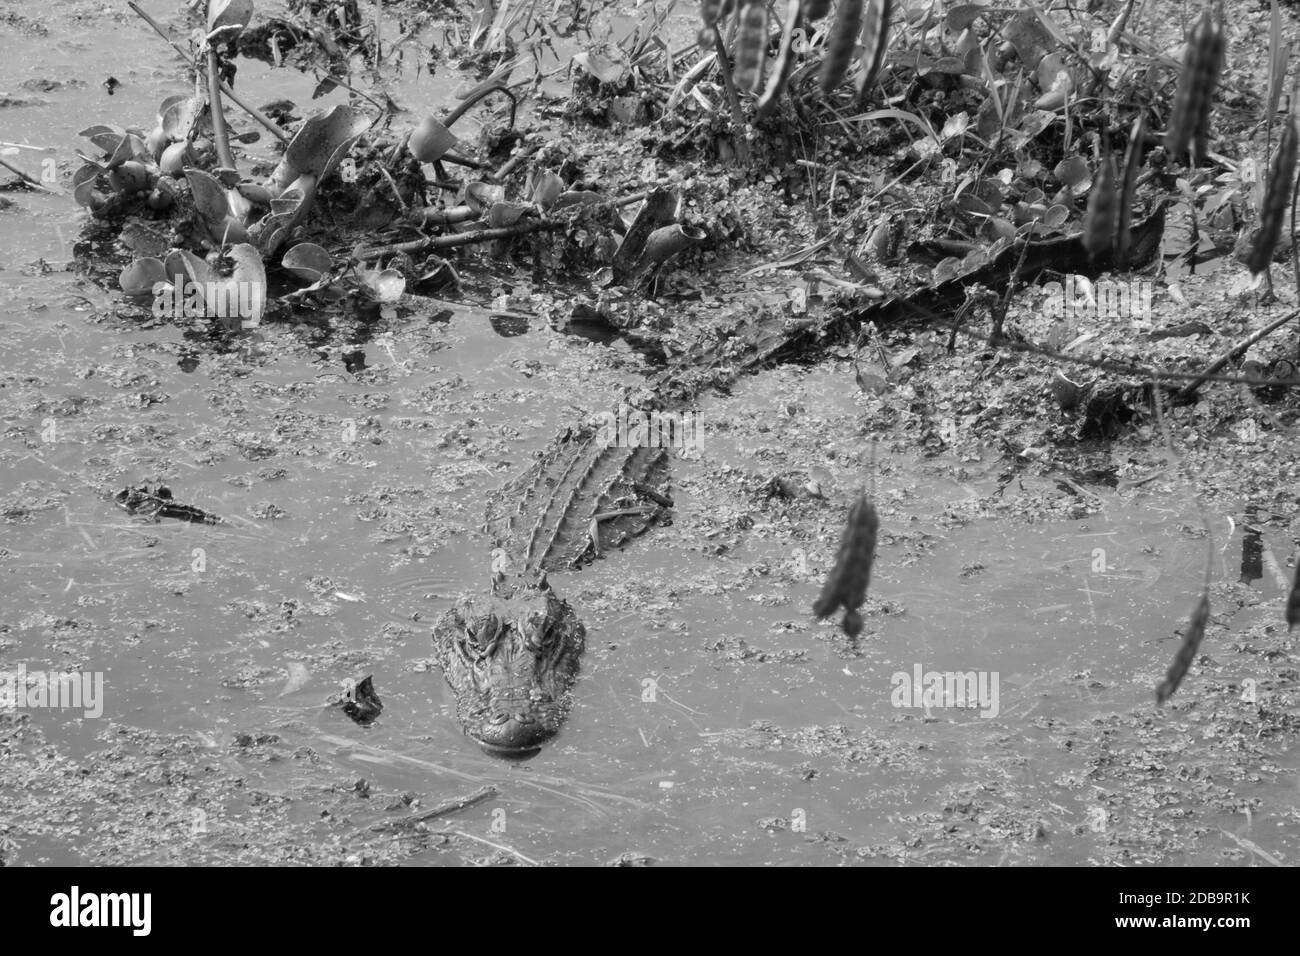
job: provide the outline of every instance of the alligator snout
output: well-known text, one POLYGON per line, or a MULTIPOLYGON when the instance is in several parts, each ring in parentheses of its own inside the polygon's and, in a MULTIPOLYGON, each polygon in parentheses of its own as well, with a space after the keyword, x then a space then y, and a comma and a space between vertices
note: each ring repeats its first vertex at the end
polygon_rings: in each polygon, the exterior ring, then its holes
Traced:
POLYGON ((511 714, 502 712, 495 714, 469 735, 489 755, 511 759, 527 759, 537 754, 544 743, 556 735, 556 730, 527 714, 511 714))

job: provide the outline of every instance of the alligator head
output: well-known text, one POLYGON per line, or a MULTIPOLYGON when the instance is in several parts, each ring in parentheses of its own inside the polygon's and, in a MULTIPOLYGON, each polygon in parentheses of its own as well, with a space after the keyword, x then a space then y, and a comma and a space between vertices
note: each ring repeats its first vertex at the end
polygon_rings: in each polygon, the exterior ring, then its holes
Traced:
POLYGON ((557 733, 567 713, 584 645, 584 629, 573 610, 550 589, 543 575, 531 583, 518 578, 511 585, 498 576, 490 595, 469 595, 443 616, 434 630, 435 658, 455 696, 457 717, 467 735, 493 756, 522 758, 534 755, 541 745, 557 733))

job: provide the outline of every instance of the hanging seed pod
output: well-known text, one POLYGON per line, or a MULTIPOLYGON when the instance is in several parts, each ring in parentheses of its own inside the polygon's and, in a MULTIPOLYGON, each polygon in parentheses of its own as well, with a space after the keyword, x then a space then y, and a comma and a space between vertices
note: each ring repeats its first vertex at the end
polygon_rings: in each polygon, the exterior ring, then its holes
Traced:
POLYGON ((859 609, 865 599, 874 560, 879 521, 875 508, 863 492, 850 510, 846 527, 841 539, 835 562, 812 609, 818 619, 827 617, 843 606, 846 612, 842 625, 845 633, 855 640, 862 629, 862 619, 859 609))
POLYGON ((1300 562, 1298 562, 1296 573, 1287 601, 1285 616, 1289 633, 1300 620, 1300 562))
POLYGON ((864 4, 862 0, 840 0, 837 8, 836 17, 826 41, 826 49, 820 76, 820 85, 823 92, 828 93, 842 81, 848 68, 861 28, 864 4))
POLYGON ((1131 233, 1132 216, 1136 200, 1137 177, 1143 161, 1142 146, 1146 129, 1146 116, 1142 113, 1132 126, 1125 155, 1122 181, 1119 198, 1115 243, 1115 257, 1118 268, 1127 269, 1132 238, 1131 233))
POLYGON ((859 63, 862 71, 858 80, 858 95, 860 100, 864 100, 871 88, 878 73, 888 46, 889 34, 891 24, 892 0, 869 0, 864 17, 862 39, 864 50, 859 63))
POLYGON ((769 76, 766 87, 757 105, 758 115, 767 115, 772 111, 785 87, 793 68, 795 58, 794 45, 795 33, 802 20, 801 4, 802 0, 788 0, 788 8, 777 59, 769 76))
POLYGON ((765 0, 748 0, 740 11, 733 77, 737 89, 756 92, 761 85, 767 42, 767 9, 765 0))
POLYGON ((1202 593, 1199 601, 1191 617, 1181 645, 1169 667, 1165 678, 1156 689, 1157 706, 1162 705, 1175 693, 1189 669, 1202 641, 1210 616, 1209 594, 1207 587, 1202 593))
POLYGON ((831 4, 831 0, 802 0, 802 13, 804 18, 810 22, 813 22, 826 16, 830 9, 831 4))
POLYGON ((1090 260, 1095 263, 1112 251, 1116 229, 1118 206, 1118 196, 1115 183, 1115 169, 1113 157, 1107 144, 1104 158, 1093 184, 1083 222, 1082 242, 1090 260))
POLYGON ((1295 165, 1297 158, 1297 135, 1294 117, 1288 114, 1269 176, 1261 213, 1260 225, 1246 263, 1252 273, 1259 273, 1267 270, 1280 237, 1284 217, 1290 198, 1295 165))
POLYGON ((715 45, 715 27, 719 27, 734 7, 734 0, 701 0, 701 12, 702 26, 698 33, 698 44, 702 50, 712 50, 715 45))
POLYGON ((1207 6, 1189 37, 1166 136, 1166 146, 1171 156, 1179 158, 1194 144, 1198 160, 1205 153, 1213 95, 1223 63, 1226 42, 1221 21, 1207 6))

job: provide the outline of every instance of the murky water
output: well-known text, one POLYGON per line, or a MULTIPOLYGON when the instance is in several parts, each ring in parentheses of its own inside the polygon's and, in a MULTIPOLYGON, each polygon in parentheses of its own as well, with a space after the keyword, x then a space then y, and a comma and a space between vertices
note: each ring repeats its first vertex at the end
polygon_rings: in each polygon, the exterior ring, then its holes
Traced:
MULTIPOLYGON (((27 747, 0 776, 10 863, 374 859, 443 864, 495 850, 517 860, 600 863, 629 852, 680 863, 1251 861, 1242 839, 1288 861, 1297 853, 1297 759, 1281 734, 1239 759, 1219 749, 1255 706, 1241 699, 1245 682, 1272 680, 1268 657, 1248 650, 1276 620, 1282 592, 1274 575, 1238 585, 1242 531, 1218 514, 1213 578, 1223 623, 1183 691, 1201 709, 1174 717, 1150 702, 1200 585, 1207 550, 1195 507, 1184 497, 1093 488, 1106 508, 1088 519, 1033 522, 1011 515, 1011 500, 1059 494, 1048 481, 1008 476, 998 455, 923 457, 904 442, 881 442, 872 458, 866 404, 844 363, 772 370, 699 403, 709 436, 700 452, 673 465, 674 522, 578 573, 552 578, 588 625, 588 644, 574 712, 560 738, 527 764, 504 764, 477 751, 451 720, 449 692, 430 663, 430 625, 458 593, 484 585, 489 561, 478 527, 485 493, 519 468, 565 423, 608 405, 645 367, 624 343, 595 344, 530 323, 500 323, 471 303, 395 320, 367 344, 362 371, 291 327, 265 327, 234 352, 218 353, 170 328, 113 317, 113 297, 64 271, 83 214, 68 199, 10 192, 15 207, 0 211, 0 456, 5 510, 0 532, 0 668, 102 671, 106 695, 100 720, 32 709, 27 747), (807 612, 829 564, 849 497, 859 483, 874 487, 883 529, 866 630, 859 651, 807 612), (383 840, 367 830, 405 794, 429 808, 488 783, 498 795, 435 824, 462 837, 383 840), (166 481, 178 499, 225 517, 217 527, 128 518, 106 495, 140 481, 166 481), (980 708, 925 707, 909 699, 916 672, 975 672, 997 693, 980 708), (743 480, 812 464, 821 469, 827 501, 765 501, 743 480), (373 727, 361 730, 325 703, 345 682, 371 673, 386 710, 373 727), (989 504, 1002 486, 1008 514, 989 504)), ((86 88, 29 95, 48 104, 0 109, 0 140, 52 145, 67 159, 83 125, 139 121, 180 84, 175 66, 135 18, 56 2, 69 15, 0 60, 0 93, 31 77, 77 78, 86 88), (97 85, 110 73, 124 84, 111 99, 97 85)), ((248 63, 239 80, 261 95, 307 102, 314 80, 248 63)), ((391 89, 398 100, 431 108, 451 101, 446 87, 406 77, 391 89)), ((1285 564, 1290 543, 1267 533, 1263 540, 1285 564)), ((148 9, 175 24, 167 3, 148 9)))

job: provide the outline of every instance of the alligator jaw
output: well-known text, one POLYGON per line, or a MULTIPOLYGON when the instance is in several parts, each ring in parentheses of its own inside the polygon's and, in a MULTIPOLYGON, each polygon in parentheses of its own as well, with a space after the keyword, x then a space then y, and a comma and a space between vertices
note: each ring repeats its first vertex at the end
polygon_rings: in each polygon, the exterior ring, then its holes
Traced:
POLYGON ((556 735, 567 713, 584 643, 584 630, 571 608, 541 581, 517 581, 511 586, 500 586, 490 595, 467 597, 441 619, 434 630, 435 658, 454 693, 457 717, 465 733, 492 756, 521 759, 535 755, 545 742, 556 735))

